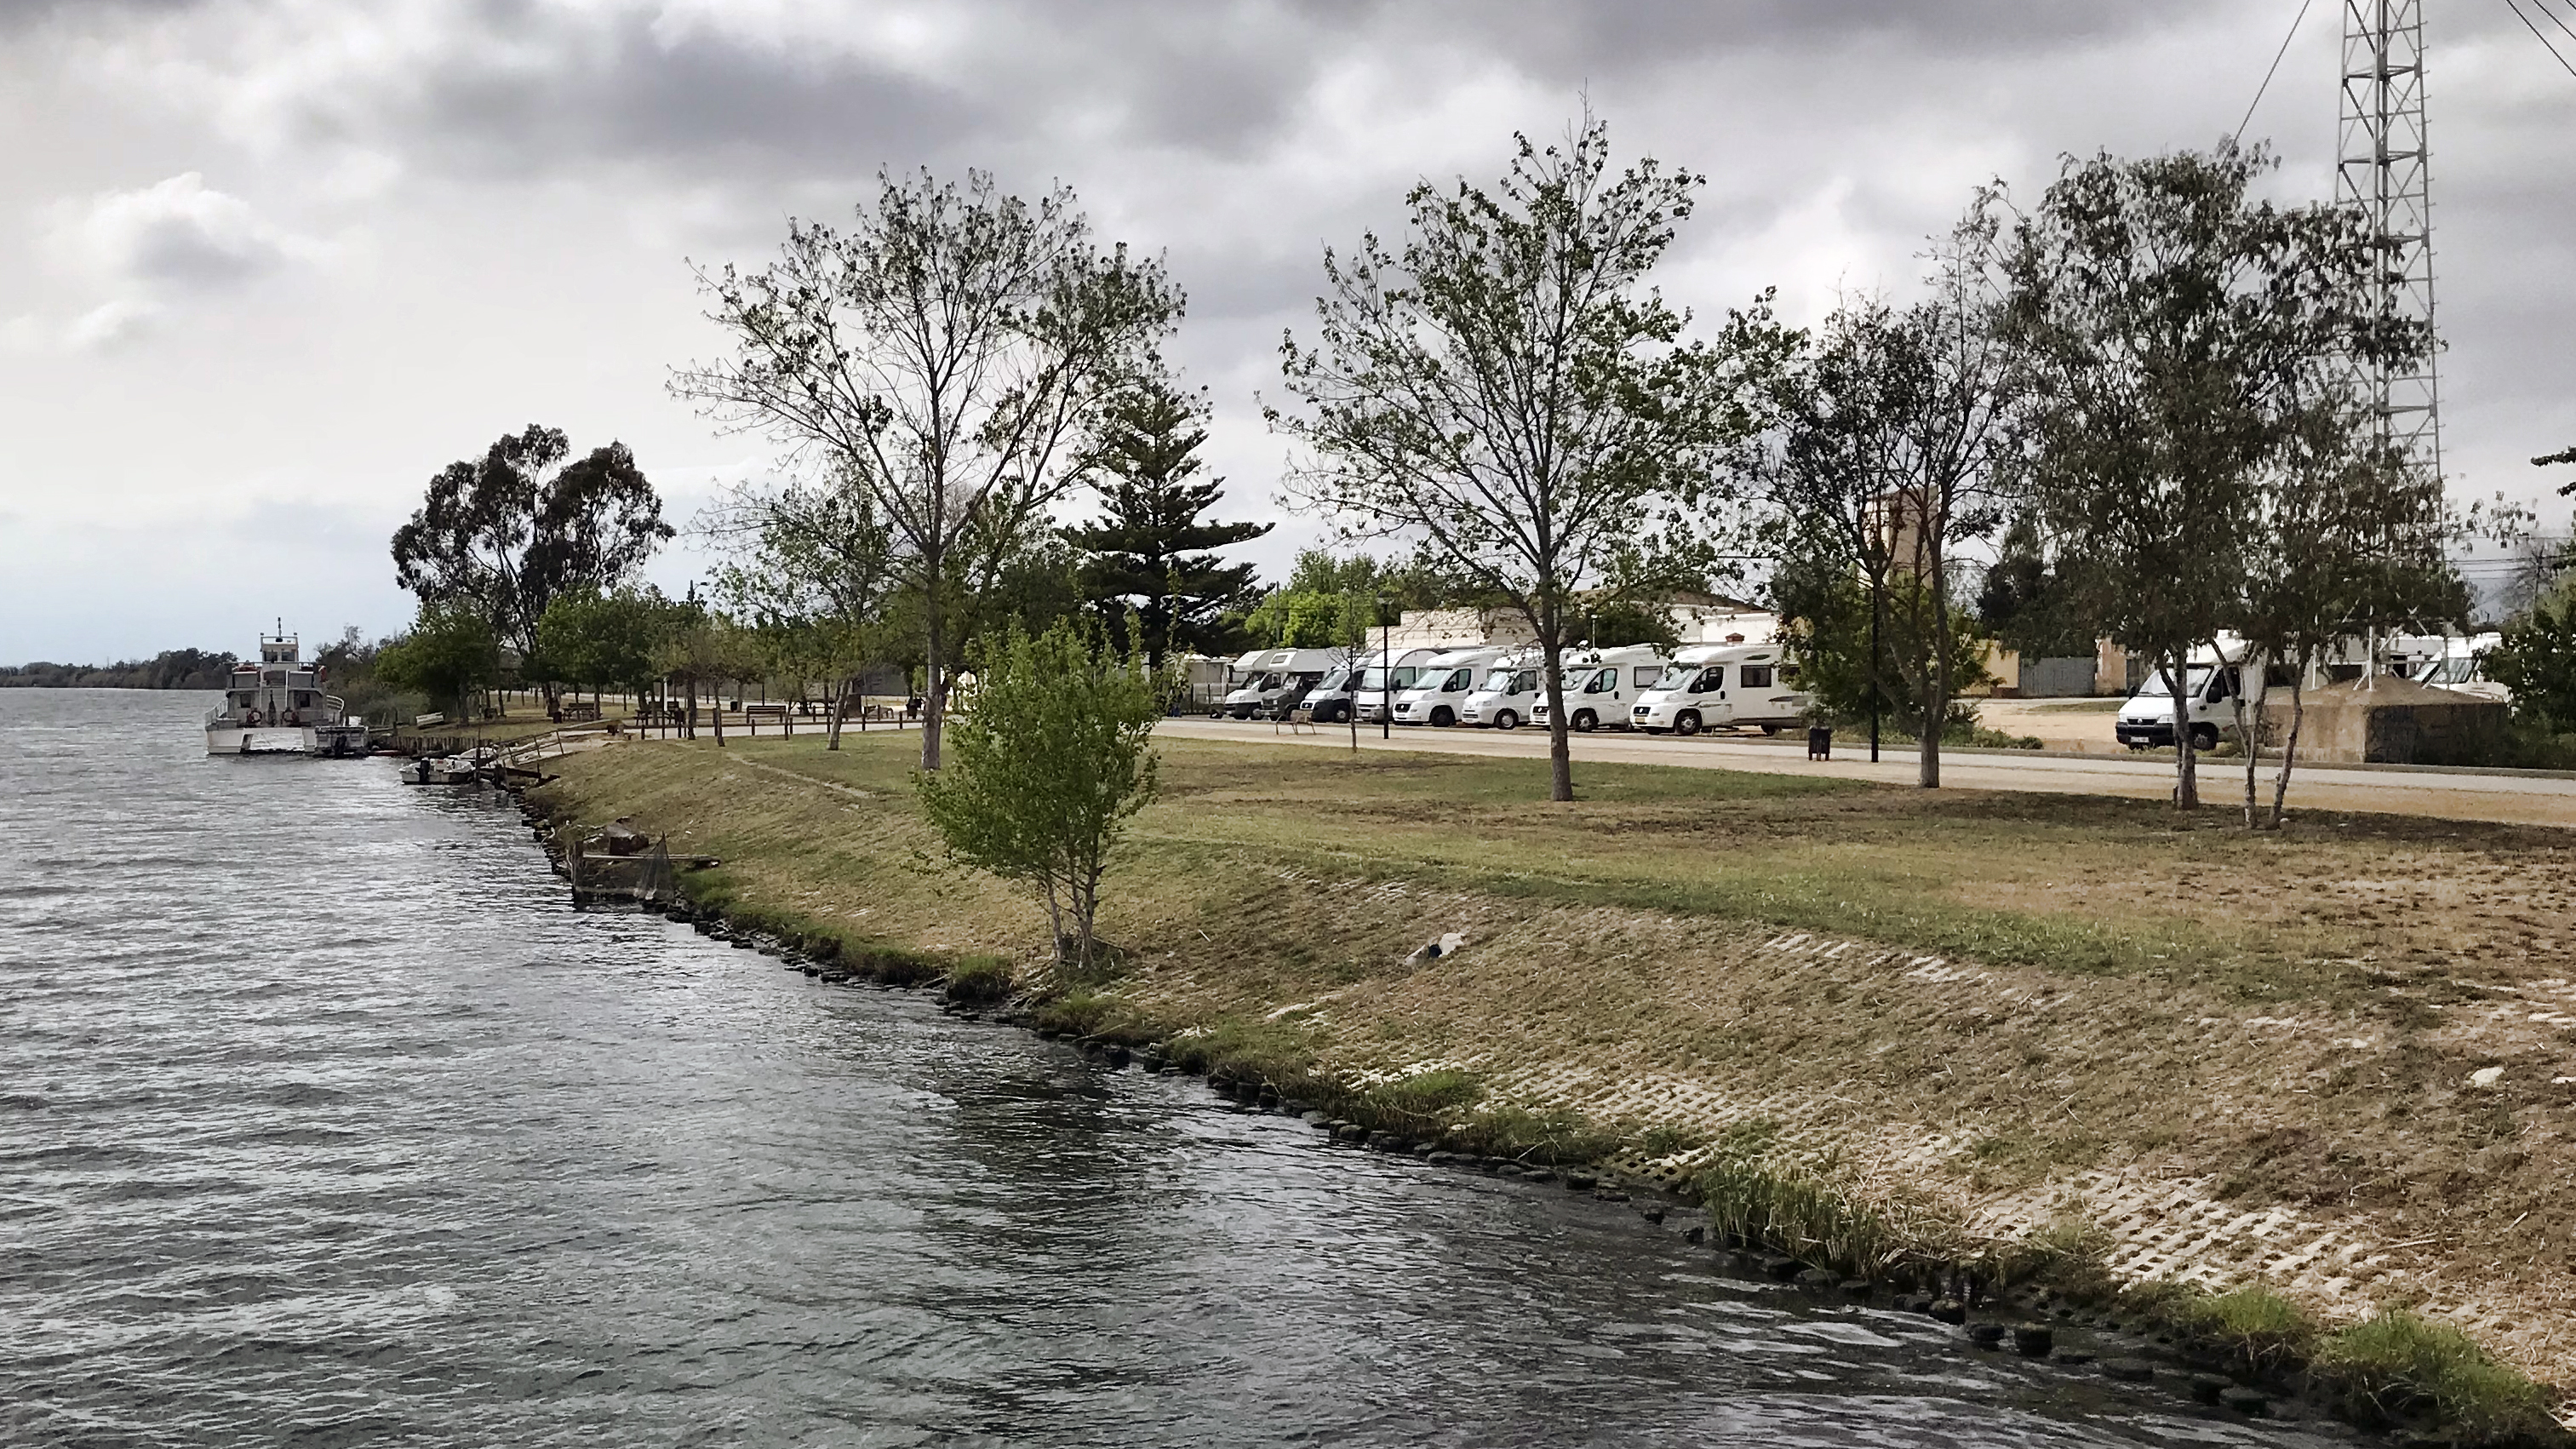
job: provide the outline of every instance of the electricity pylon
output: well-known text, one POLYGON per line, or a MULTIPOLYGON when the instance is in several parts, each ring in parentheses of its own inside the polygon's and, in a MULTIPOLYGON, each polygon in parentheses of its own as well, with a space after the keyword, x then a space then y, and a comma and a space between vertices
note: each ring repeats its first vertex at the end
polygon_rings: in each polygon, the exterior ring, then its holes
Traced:
MULTIPOLYGON (((2432 326, 2435 320, 2423 53, 2422 0, 2345 0, 2337 201, 2357 207, 2367 216, 2382 249, 2378 299, 2390 312, 2432 326)), ((2404 450, 2438 491, 2441 478, 2437 336, 2435 344, 2418 363, 2399 369, 2378 369, 2365 379, 2384 440, 2404 450)))

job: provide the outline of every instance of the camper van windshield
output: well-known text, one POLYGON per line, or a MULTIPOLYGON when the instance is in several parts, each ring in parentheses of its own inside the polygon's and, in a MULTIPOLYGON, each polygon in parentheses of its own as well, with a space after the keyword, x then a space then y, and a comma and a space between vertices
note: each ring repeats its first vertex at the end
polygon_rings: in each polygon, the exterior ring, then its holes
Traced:
MULTIPOLYGON (((2159 670, 2151 669, 2137 691, 2137 698, 2164 698, 2169 696, 2164 674, 2159 670)), ((2193 665, 2188 670, 2187 693, 2198 695, 2208 682, 2213 666, 2207 665, 2193 665)))
POLYGON ((1315 693, 1331 693, 1343 689, 1348 676, 1348 670, 1336 670, 1326 675, 1317 685, 1315 693))

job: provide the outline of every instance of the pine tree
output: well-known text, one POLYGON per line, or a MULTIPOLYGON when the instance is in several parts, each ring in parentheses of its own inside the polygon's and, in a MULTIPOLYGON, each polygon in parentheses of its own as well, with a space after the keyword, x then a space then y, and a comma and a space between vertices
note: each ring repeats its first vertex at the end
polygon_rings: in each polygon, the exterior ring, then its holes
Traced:
POLYGON ((1156 668, 1167 650, 1222 653, 1234 631, 1224 616, 1256 602, 1251 564, 1226 565, 1214 552, 1267 534, 1273 525, 1202 521, 1222 491, 1222 478, 1196 479, 1202 465, 1195 453, 1206 437, 1204 400, 1158 380, 1135 389, 1115 405, 1092 463, 1105 515, 1095 524, 1066 530, 1066 539, 1082 557, 1077 580, 1120 648, 1131 609, 1142 624, 1144 653, 1156 668))

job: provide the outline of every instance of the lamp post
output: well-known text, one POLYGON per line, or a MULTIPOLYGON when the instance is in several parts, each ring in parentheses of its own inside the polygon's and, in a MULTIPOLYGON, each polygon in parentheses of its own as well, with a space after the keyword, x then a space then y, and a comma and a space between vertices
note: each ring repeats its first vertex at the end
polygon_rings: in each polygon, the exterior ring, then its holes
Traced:
POLYGON ((1381 675, 1382 697, 1381 719, 1382 739, 1391 739, 1391 684, 1393 667, 1391 649, 1391 601, 1386 595, 1379 595, 1377 602, 1381 626, 1381 675))

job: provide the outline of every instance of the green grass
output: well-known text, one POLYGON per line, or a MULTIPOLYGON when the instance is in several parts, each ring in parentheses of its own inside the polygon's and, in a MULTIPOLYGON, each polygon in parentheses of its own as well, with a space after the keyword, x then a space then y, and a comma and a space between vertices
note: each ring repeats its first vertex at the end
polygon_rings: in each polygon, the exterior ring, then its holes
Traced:
MULTIPOLYGON (((1873 939, 1925 953, 2068 972, 2211 983, 2250 1001, 2301 997, 2350 1004, 2373 994, 2348 963, 2403 947, 2427 923, 2307 909, 2301 887, 2392 871, 2388 857, 2404 852, 2419 875, 2426 855, 2525 849, 2530 830, 2312 815, 2303 838, 2247 837, 2220 810, 2182 821, 2154 802, 2064 796, 1926 792, 1826 777, 1585 763, 1572 805, 1546 801, 1544 761, 1177 741, 1162 744, 1164 798, 1136 820, 1132 854, 1109 882, 1107 931, 1115 940, 1122 906, 1170 902, 1257 869, 1287 869, 1361 883, 1407 882, 1533 902, 1615 906, 1873 939), (2212 887, 2240 889, 2225 933, 2208 930, 2212 887)), ((846 735, 838 753, 809 738, 681 747, 679 768, 779 771, 853 792, 840 809, 867 840, 815 862, 861 890, 915 889, 892 872, 897 857, 934 848, 910 801, 917 734, 846 735)), ((744 845, 703 841, 716 850, 765 848, 760 822, 743 820, 744 845)), ((2422 944, 2447 956, 2463 946, 2448 936, 2422 944)))
POLYGON ((2486 1442, 2565 1442, 2550 1416, 2548 1392, 2519 1373, 2499 1363, 2458 1330, 2430 1322, 2398 1307, 2328 1336, 2317 1355, 2318 1375, 2341 1392, 2345 1408, 2366 1422, 2397 1422, 2426 1413, 2441 1423, 2457 1425, 2486 1442))

